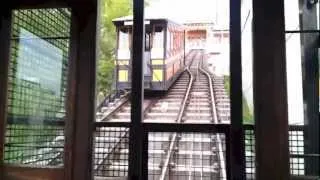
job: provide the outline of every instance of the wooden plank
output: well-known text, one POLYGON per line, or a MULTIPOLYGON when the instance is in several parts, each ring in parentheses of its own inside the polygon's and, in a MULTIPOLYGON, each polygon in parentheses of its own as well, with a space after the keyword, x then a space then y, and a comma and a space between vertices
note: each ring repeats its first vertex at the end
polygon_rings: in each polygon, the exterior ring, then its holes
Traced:
POLYGON ((280 180, 289 179, 289 169, 288 124, 286 68, 285 48, 284 9, 284 2, 277 0, 255 0, 253 3, 253 44, 254 50, 253 71, 254 77, 253 81, 254 93, 254 99, 256 139, 256 158, 257 170, 256 179, 263 180, 280 180))
POLYGON ((81 9, 79 8, 87 9, 90 5, 91 7, 95 6, 96 2, 96 0, 12 0, 8 2, 9 7, 10 7, 13 9, 27 9, 46 8, 64 8, 69 7, 81 9))
POLYGON ((65 137, 64 156, 65 174, 64 179, 68 180, 72 180, 73 166, 73 157, 74 135, 76 120, 77 87, 77 60, 78 56, 77 52, 78 44, 78 28, 77 17, 72 12, 71 17, 71 26, 70 49, 69 47, 70 52, 68 72, 68 83, 66 103, 66 111, 65 132, 65 137))
POLYGON ((63 179, 64 173, 64 169, 62 168, 40 167, 24 166, 12 166, 6 165, 4 169, 5 173, 4 179, 7 180, 56 180, 63 179))
POLYGON ((9 58, 10 60, 9 53, 10 48, 11 26, 11 12, 10 8, 3 6, 4 7, 0 9, 0 179, 3 179, 3 164, 4 150, 5 138, 6 122, 7 116, 6 111, 7 107, 6 102, 7 104, 7 86, 8 80, 9 58))
POLYGON ((66 158, 67 167, 65 179, 86 180, 92 179, 92 155, 93 125, 95 118, 95 102, 96 68, 96 46, 97 4, 94 6, 89 5, 84 7, 74 8, 72 10, 73 15, 72 15, 71 56, 71 74, 69 78, 70 88, 69 92, 70 98, 68 103, 69 117, 67 127, 67 146, 66 151, 68 160, 66 158))
POLYGON ((241 44, 241 1, 237 0, 230 0, 230 89, 231 111, 231 128, 230 137, 231 167, 231 179, 245 179, 245 153, 244 136, 242 114, 242 77, 241 44))
POLYGON ((143 124, 145 131, 152 132, 174 132, 185 133, 189 132, 196 133, 214 133, 214 134, 218 133, 225 134, 227 135, 230 129, 230 125, 228 124, 191 124, 183 123, 185 124, 171 123, 145 123, 143 124))

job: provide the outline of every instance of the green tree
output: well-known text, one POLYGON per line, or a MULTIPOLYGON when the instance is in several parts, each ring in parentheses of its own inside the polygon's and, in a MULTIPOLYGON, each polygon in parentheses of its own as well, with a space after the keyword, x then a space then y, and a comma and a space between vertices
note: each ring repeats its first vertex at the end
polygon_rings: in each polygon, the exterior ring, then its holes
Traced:
POLYGON ((98 91, 104 93, 105 95, 111 91, 113 79, 115 54, 116 38, 116 29, 112 21, 114 19, 122 16, 126 16, 132 13, 132 0, 106 0, 102 2, 101 9, 101 15, 100 44, 98 68, 97 81, 98 91))
MULTIPOLYGON (((243 116, 243 123, 246 124, 254 124, 254 119, 253 115, 250 111, 246 98, 243 96, 242 100, 243 116)), ((225 88, 226 92, 230 95, 230 77, 228 76, 224 76, 224 80, 225 88)))
MULTIPOLYGON (((115 51, 116 41, 116 29, 112 21, 113 19, 124 16, 131 15, 133 10, 132 0, 103 0, 101 6, 101 15, 100 44, 98 68, 97 81, 97 90, 104 93, 106 96, 112 89, 112 84, 114 80, 113 76, 114 70, 115 51)), ((149 5, 151 0, 145 0, 145 6, 149 5)))

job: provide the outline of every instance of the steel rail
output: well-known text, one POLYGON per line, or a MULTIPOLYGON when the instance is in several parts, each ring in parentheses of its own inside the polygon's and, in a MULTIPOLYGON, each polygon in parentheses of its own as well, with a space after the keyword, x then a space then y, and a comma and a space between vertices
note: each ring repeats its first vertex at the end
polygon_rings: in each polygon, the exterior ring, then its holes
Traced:
MULTIPOLYGON (((191 64, 195 57, 195 54, 190 64, 190 66, 189 64, 185 70, 185 72, 187 72, 189 74, 190 78, 187 90, 181 107, 179 113, 177 120, 177 123, 180 123, 182 119, 185 109, 188 98, 189 100, 190 93, 194 80, 194 78, 189 68, 190 68, 191 64)), ((172 154, 174 150, 174 146, 176 142, 177 134, 175 132, 171 139, 168 151, 167 152, 167 156, 163 165, 162 168, 159 180, 164 180, 166 176, 166 172, 167 172, 172 154)))
MULTIPOLYGON (((107 154, 106 157, 104 157, 102 161, 100 161, 98 165, 97 164, 95 169, 94 167, 94 170, 98 170, 101 165, 104 162, 109 159, 109 155, 110 156, 116 151, 118 146, 126 136, 129 131, 126 131, 119 139, 107 154)), ((112 111, 107 115, 103 118, 102 122, 105 121, 106 121, 113 115, 119 111, 122 107, 126 105, 129 99, 130 98, 128 98, 130 93, 127 93, 125 97, 123 98, 127 98, 127 100, 125 100, 112 111)), ((152 105, 153 106, 157 101, 158 100, 153 100, 145 109, 143 113, 145 116, 146 114, 152 105)), ((178 120, 181 121, 183 113, 183 111, 180 111, 178 120)), ((187 71, 192 78, 192 75, 188 68, 187 68, 183 71, 187 71)), ((198 53, 194 53, 195 55, 194 54, 192 58, 193 60, 195 56, 198 53)), ((176 132, 175 135, 172 139, 176 139, 176 132)), ((184 104, 186 102, 187 98, 185 98, 184 100, 184 104)), ((173 142, 171 150, 172 149, 174 144, 173 142)), ((191 89, 190 87, 190 83, 189 86, 190 90, 191 89)), ((95 122, 98 123, 100 122, 95 122)))
MULTIPOLYGON (((119 136, 119 140, 115 142, 114 146, 110 148, 111 150, 106 153, 105 157, 101 158, 103 159, 99 161, 97 165, 95 165, 94 170, 99 170, 100 166, 109 159, 110 159, 109 157, 113 155, 116 150, 117 150, 119 145, 121 145, 121 144, 125 139, 129 132, 129 130, 126 130, 120 138, 119 136)), ((128 103, 127 102, 126 100, 125 102, 121 103, 121 105, 112 111, 108 116, 109 117, 117 112, 128 103)), ((158 100, 153 100, 152 102, 148 104, 148 106, 144 109, 143 114, 144 116, 149 111, 150 107, 152 107, 157 101, 158 100)), ((109 118, 105 118, 106 121, 109 118)), ((96 122, 96 124, 99 124, 99 122, 96 122)), ((121 128, 123 127, 119 127, 117 128, 121 128)), ((101 126, 100 128, 102 128, 101 126)), ((126 126, 125 128, 127 128, 126 126)))
POLYGON ((115 108, 102 118, 101 118, 102 120, 100 121, 106 121, 113 115, 117 112, 124 106, 128 103, 130 94, 129 92, 125 94, 121 99, 123 99, 121 103, 115 107, 115 108))
MULTIPOLYGON (((192 152, 194 148, 194 143, 192 140, 191 147, 191 151, 189 155, 190 157, 190 161, 188 169, 189 173, 188 171, 188 180, 192 180, 193 179, 192 176, 193 170, 192 172, 193 158, 193 152, 192 152)), ((200 65, 199 67, 200 63, 200 60, 196 65, 196 73, 195 71, 196 76, 195 79, 198 79, 199 77, 199 71, 200 65)), ((202 179, 202 171, 200 172, 201 176, 200 174, 200 179, 202 179)), ((190 139, 194 139, 194 134, 192 134, 192 138, 190 139)), ((201 51, 201 56, 202 58, 203 54, 201 51)))
MULTIPOLYGON (((98 105, 96 109, 97 111, 101 111, 101 108, 106 105, 110 105, 108 104, 115 100, 116 97, 120 97, 119 98, 119 99, 124 101, 127 102, 129 98, 128 98, 130 94, 130 91, 125 91, 123 95, 121 97, 121 95, 119 96, 118 93, 118 91, 115 95, 111 94, 105 97, 103 101, 98 105)), ((102 120, 100 121, 104 121, 106 119, 106 115, 105 117, 101 118, 102 120)), ((123 105, 122 104, 121 102, 119 106, 123 105)), ((114 111, 109 112, 111 113, 114 111)))
MULTIPOLYGON (((213 83, 213 81, 210 75, 207 71, 202 68, 203 62, 203 58, 202 60, 202 64, 200 67, 200 71, 206 75, 208 79, 210 88, 211 101, 212 115, 213 113, 212 119, 213 117, 213 123, 217 124, 219 123, 217 113, 215 102, 213 87, 212 81, 213 83)), ((220 161, 220 164, 222 168, 220 169, 221 171, 222 179, 226 179, 226 171, 224 170, 226 167, 224 158, 223 153, 222 142, 219 134, 217 134, 218 148, 218 152, 220 161)))

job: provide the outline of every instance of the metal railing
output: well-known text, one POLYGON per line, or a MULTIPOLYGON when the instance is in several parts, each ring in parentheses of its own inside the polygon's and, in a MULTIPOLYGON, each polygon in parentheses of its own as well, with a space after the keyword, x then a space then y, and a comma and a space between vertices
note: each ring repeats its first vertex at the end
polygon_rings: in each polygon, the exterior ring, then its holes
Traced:
POLYGON ((114 91, 103 98, 103 100, 98 105, 96 108, 97 113, 98 112, 102 110, 101 109, 102 107, 106 107, 111 103, 115 101, 115 99, 120 98, 122 97, 120 96, 125 96, 130 93, 128 91, 124 91, 120 90, 118 91, 116 90, 114 91))
MULTIPOLYGON (((307 177, 306 171, 306 167, 305 160, 308 158, 315 159, 315 160, 320 158, 320 154, 306 154, 304 150, 305 148, 305 143, 306 143, 304 139, 305 127, 304 125, 289 125, 289 142, 290 172, 291 176, 296 178, 301 177, 307 177)), ((247 179, 256 179, 255 175, 256 171, 255 156, 255 130, 254 125, 244 125, 245 135, 245 148, 246 170, 246 175, 247 179)), ((320 174, 317 174, 318 178, 320 178, 320 174)))
MULTIPOLYGON (((230 125, 216 124, 212 124, 212 132, 201 131, 201 129, 193 128, 194 132, 188 130, 184 131, 179 125, 167 125, 172 127, 159 131, 158 125, 148 125, 146 130, 149 138, 148 143, 149 163, 148 167, 144 167, 149 170, 149 177, 152 179, 165 179, 169 177, 187 177, 182 173, 188 170, 185 169, 188 165, 190 170, 195 174, 191 175, 196 178, 196 173, 201 172, 196 168, 200 168, 203 173, 207 170, 203 170, 209 167, 205 164, 199 164, 193 168, 188 164, 192 161, 191 157, 181 156, 188 151, 192 151, 195 156, 200 153, 204 158, 208 150, 201 152, 201 149, 194 149, 199 146, 191 143, 191 139, 201 144, 200 142, 206 142, 206 138, 210 136, 214 139, 211 151, 219 156, 218 161, 221 164, 219 168, 214 167, 215 171, 220 170, 219 179, 226 179, 230 165, 227 157, 230 156, 228 148, 230 142, 228 138, 230 125), (187 146, 192 149, 183 149, 187 146), (220 140, 216 137, 220 136, 220 140), (181 174, 176 174, 181 171, 181 174), (216 145, 221 145, 220 147, 216 145)), ((104 131, 104 134, 100 134, 100 138, 105 139, 104 143, 109 143, 109 148, 105 148, 103 163, 99 165, 98 172, 95 174, 105 177, 126 177, 128 168, 128 146, 129 142, 127 136, 119 136, 128 130, 130 125, 111 128, 107 122, 98 126, 97 131, 104 131)), ((292 176, 297 177, 305 177, 306 173, 305 158, 319 158, 319 154, 306 154, 304 151, 304 143, 303 134, 305 129, 304 126, 290 126, 289 131, 290 165, 290 171, 292 176)), ((255 163, 255 148, 254 125, 244 125, 245 135, 245 148, 246 170, 246 179, 255 179, 256 168, 255 163)), ((195 164, 197 162, 193 160, 195 164)))

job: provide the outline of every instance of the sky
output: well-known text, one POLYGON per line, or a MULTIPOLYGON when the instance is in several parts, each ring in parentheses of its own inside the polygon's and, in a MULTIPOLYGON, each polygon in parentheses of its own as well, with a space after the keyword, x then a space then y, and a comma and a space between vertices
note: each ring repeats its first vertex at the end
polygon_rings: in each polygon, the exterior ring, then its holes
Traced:
POLYGON ((198 1, 190 0, 151 0, 150 5, 145 11, 146 15, 158 16, 165 17, 169 18, 177 22, 181 23, 193 21, 213 21, 223 26, 227 25, 228 27, 229 21, 229 0, 196 0, 198 1))

